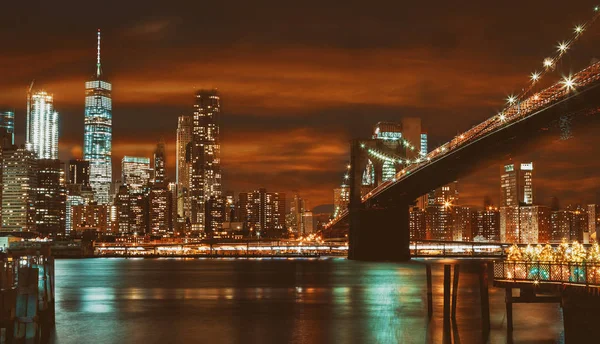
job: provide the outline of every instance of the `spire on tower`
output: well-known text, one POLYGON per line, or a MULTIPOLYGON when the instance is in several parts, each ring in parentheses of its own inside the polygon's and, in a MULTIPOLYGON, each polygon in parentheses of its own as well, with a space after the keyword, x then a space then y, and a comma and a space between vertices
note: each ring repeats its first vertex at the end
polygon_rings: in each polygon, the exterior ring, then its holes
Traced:
POLYGON ((101 74, 101 65, 100 52, 100 48, 101 34, 100 29, 98 29, 97 36, 97 66, 96 77, 99 78, 101 74))

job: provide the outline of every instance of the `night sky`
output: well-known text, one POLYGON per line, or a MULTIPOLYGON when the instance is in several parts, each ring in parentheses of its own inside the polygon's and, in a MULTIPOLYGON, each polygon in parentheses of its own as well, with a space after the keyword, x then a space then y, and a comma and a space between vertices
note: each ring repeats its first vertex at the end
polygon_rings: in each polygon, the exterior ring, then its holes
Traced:
MULTIPOLYGON (((0 106, 16 109, 17 142, 24 142, 26 89, 33 78, 37 86, 55 94, 55 106, 61 117, 60 156, 62 160, 82 156, 84 100, 84 83, 95 71, 96 29, 102 29, 103 72, 113 85, 113 176, 118 179, 122 155, 150 156, 161 135, 167 141, 169 175, 174 179, 177 116, 192 113, 194 90, 215 87, 223 94, 222 156, 225 190, 245 191, 263 186, 273 191, 290 192, 297 189, 314 206, 333 202, 332 189, 339 185, 348 159, 350 137, 369 137, 373 125, 380 120, 392 121, 405 116, 420 116, 430 137, 430 149, 500 110, 507 95, 524 87, 531 72, 541 69, 542 59, 553 52, 558 41, 568 38, 574 26, 592 17, 593 1, 478 1, 249 1, 33 1, 4 1, 0 6, 0 106)), ((566 141, 556 141, 522 157, 535 163, 536 203, 549 203, 555 194, 564 206, 572 202, 593 202, 600 187, 597 128, 591 128, 566 141)), ((481 205, 484 195, 499 203, 501 160, 493 166, 459 182, 462 204, 481 205)), ((600 56, 600 22, 587 32, 555 77, 600 56)))

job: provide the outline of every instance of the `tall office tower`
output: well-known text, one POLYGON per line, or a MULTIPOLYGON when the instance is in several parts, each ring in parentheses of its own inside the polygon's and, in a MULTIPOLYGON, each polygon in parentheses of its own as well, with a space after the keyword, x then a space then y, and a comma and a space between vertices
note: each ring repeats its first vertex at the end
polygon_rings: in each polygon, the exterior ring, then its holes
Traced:
POLYGON ((519 224, 519 229, 520 237, 518 243, 527 244, 548 243, 551 238, 551 213, 550 208, 543 206, 522 206, 519 210, 519 215, 520 219, 519 224))
POLYGON ((120 186, 115 198, 114 204, 116 208, 116 231, 120 234, 130 234, 131 212, 131 203, 130 199, 131 197, 127 185, 120 186))
POLYGON ((60 160, 44 159, 38 160, 37 177, 37 195, 35 204, 36 216, 36 230, 44 235, 65 235, 66 207, 66 193, 64 173, 60 160))
MULTIPOLYGON (((375 125, 372 137, 380 145, 386 148, 386 150, 394 152, 397 156, 404 157, 408 156, 407 151, 411 149, 405 145, 403 129, 402 125, 398 123, 386 122, 379 122, 375 125)), ((369 185, 374 186, 393 179, 397 172, 397 163, 388 159, 380 161, 377 159, 371 160, 370 158, 363 178, 365 183, 369 185)))
POLYGON ((110 211, 111 205, 90 204, 85 205, 76 205, 72 206, 72 227, 71 232, 76 231, 94 230, 95 231, 105 233, 111 230, 110 211))
POLYGON ((239 194, 240 206, 240 221, 243 222, 248 229, 252 229, 257 236, 260 232, 260 237, 276 237, 282 234, 285 228, 285 194, 268 192, 263 188, 252 192, 239 194))
POLYGON ((295 233, 301 233, 302 227, 302 223, 303 219, 302 215, 306 209, 306 205, 304 200, 295 192, 291 201, 290 210, 287 217, 286 222, 286 227, 290 230, 295 233))
POLYGON ((35 207, 37 183, 37 161, 35 153, 24 148, 17 148, 14 146, 10 149, 4 150, 3 154, 2 169, 3 188, 2 189, 2 230, 7 231, 35 231, 35 207))
POLYGON ((236 210, 236 200, 233 191, 229 190, 225 192, 225 222, 235 222, 237 221, 236 210))
POLYGON ((130 222, 129 229, 130 233, 136 233, 142 235, 148 232, 148 213, 149 215, 148 197, 146 194, 136 193, 130 193, 130 222))
POLYGON ((179 217, 184 218, 188 218, 190 215, 191 206, 189 194, 190 189, 191 163, 191 144, 193 133, 193 122, 191 116, 179 116, 178 121, 176 149, 176 167, 177 197, 177 212, 179 217))
POLYGON ((426 236, 428 240, 434 240, 453 241, 453 223, 454 217, 451 205, 441 204, 430 205, 426 210, 426 230, 427 234, 426 236))
POLYGON ((149 225, 151 233, 155 235, 164 235, 170 232, 171 224, 171 215, 170 211, 171 207, 171 193, 164 187, 156 185, 153 185, 150 190, 148 195, 149 209, 149 225))
POLYGON ((157 144, 156 148, 154 152, 154 178, 153 183, 159 185, 164 185, 166 188, 166 178, 165 163, 166 159, 165 150, 165 144, 164 139, 161 138, 157 144))
POLYGON ((89 161, 90 165, 90 184, 95 194, 95 200, 100 204, 106 204, 110 202, 110 191, 112 179, 112 101, 111 97, 112 85, 106 81, 102 74, 100 55, 100 30, 98 30, 97 39, 97 57, 96 72, 92 80, 85 83, 85 91, 84 144, 83 151, 85 160, 89 161))
POLYGON ((434 190, 429 195, 429 205, 447 205, 445 206, 456 205, 458 202, 459 197, 458 186, 458 181, 456 181, 451 183, 434 190))
MULTIPOLYGON (((220 126, 221 107, 220 96, 216 90, 207 91, 203 90, 196 93, 196 100, 194 106, 191 155, 191 183, 190 187, 191 207, 191 216, 192 230, 209 232, 220 231, 221 227, 218 220, 211 224, 206 223, 207 208, 206 204, 209 199, 222 199, 221 179, 220 144, 220 126)), ((214 207, 209 211, 214 211, 214 207)), ((216 217, 211 215, 212 219, 216 217)))
POLYGON ((477 232, 477 227, 476 216, 473 215, 477 213, 477 211, 471 207, 465 206, 452 206, 452 215, 453 219, 452 224, 452 241, 471 241, 474 235, 472 234, 477 232))
POLYGON ((409 232, 411 240, 422 240, 426 239, 426 214, 424 210, 418 207, 412 207, 409 213, 409 232))
POLYGON ((302 235, 308 235, 314 232, 315 231, 314 220, 312 211, 306 210, 302 215, 303 218, 302 223, 302 235))
POLYGON ((54 111, 53 102, 53 96, 43 91, 32 92, 31 89, 28 93, 27 106, 27 121, 26 140, 27 148, 35 152, 38 159, 58 159, 58 113, 54 111))
POLYGON ((131 193, 143 193, 144 189, 148 187, 150 180, 150 158, 138 157, 124 156, 122 160, 122 183, 129 186, 131 193))
POLYGON ((520 164, 510 164, 504 166, 504 173, 501 177, 502 199, 501 206, 533 205, 533 188, 532 183, 533 167, 533 163, 522 163, 520 164))
POLYGON ((533 167, 533 163, 523 163, 519 164, 509 164, 504 166, 503 174, 501 176, 501 206, 500 210, 501 238, 501 242, 518 243, 523 242, 519 225, 520 220, 519 211, 519 206, 533 205, 533 188, 532 183, 533 167))
POLYGON ((343 185, 339 188, 334 188, 334 211, 333 216, 336 217, 342 212, 348 208, 349 200, 349 196, 350 190, 348 185, 343 185))
POLYGON ((1 146, 5 146, 14 145, 14 111, 0 111, 0 131, 6 134, 7 142, 0 143, 1 146))
POLYGON ((90 186, 90 165, 89 161, 78 159, 75 160, 70 160, 68 164, 68 173, 69 171, 68 182, 70 184, 76 184, 84 186, 90 186))

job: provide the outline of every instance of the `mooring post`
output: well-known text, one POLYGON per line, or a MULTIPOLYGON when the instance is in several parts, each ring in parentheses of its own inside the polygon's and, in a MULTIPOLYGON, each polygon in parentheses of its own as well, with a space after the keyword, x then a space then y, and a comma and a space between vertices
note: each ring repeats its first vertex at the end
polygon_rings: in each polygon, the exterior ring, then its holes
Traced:
POLYGON ((512 288, 506 288, 505 290, 506 294, 505 299, 506 306, 507 326, 507 330, 509 333, 513 331, 513 309, 512 292, 512 288))
POLYGON ((35 343, 39 335, 38 308, 38 276, 39 272, 38 268, 22 267, 19 270, 15 321, 16 325, 14 328, 14 337, 18 340, 25 341, 25 343, 35 343))
POLYGON ((486 339, 488 338, 490 329, 490 319, 489 300, 488 269, 487 262, 481 265, 479 277, 480 287, 480 300, 481 310, 482 326, 482 330, 483 338, 486 339))
POLYGON ((450 317, 450 292, 451 270, 451 265, 444 265, 444 293, 443 310, 443 314, 444 322, 445 322, 449 321, 450 317))
POLYGON ((453 285, 452 294, 452 316, 451 314, 452 319, 456 319, 457 296, 458 292, 458 287, 460 271, 460 265, 457 263, 454 267, 453 285))
POLYGON ((428 313, 428 317, 431 318, 432 316, 433 311, 432 296, 432 278, 431 265, 426 263, 427 288, 427 293, 428 313))

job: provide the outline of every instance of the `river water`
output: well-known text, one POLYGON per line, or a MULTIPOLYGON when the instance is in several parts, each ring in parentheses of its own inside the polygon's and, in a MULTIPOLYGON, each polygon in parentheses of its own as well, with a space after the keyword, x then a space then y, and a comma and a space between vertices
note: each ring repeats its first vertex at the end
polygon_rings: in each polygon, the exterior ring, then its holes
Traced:
MULTIPOLYGON (((369 263, 349 261, 341 258, 299 259, 140 259, 98 258, 98 259, 56 260, 56 328, 51 341, 57 343, 351 343, 442 343, 444 334, 442 317, 443 269, 440 261, 433 261, 434 317, 427 319, 426 276, 423 261, 404 263, 369 263)), ((513 338, 515 343, 563 343, 562 315, 559 306, 554 304, 524 304, 515 306, 515 327, 513 338)), ((481 343, 481 328, 478 280, 474 263, 462 260, 458 299, 457 320, 453 330, 449 331, 454 343, 481 343)), ((490 288, 491 316, 491 343, 507 343, 505 311, 503 290, 490 288)))

